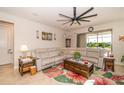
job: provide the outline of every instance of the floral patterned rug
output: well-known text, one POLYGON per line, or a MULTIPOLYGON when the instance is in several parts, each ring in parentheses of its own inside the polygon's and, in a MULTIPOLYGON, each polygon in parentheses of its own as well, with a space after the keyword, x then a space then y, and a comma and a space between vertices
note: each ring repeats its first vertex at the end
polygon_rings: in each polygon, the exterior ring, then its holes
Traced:
MULTIPOLYGON (((87 78, 84 77, 71 71, 64 69, 63 64, 63 63, 60 64, 50 68, 48 68, 44 70, 43 69, 43 73, 49 77, 50 78, 52 78, 59 82, 66 83, 81 85, 83 85, 87 79, 87 78)), ((95 85, 117 85, 115 84, 120 85, 124 85, 124 74, 122 75, 117 75, 113 72, 107 71, 105 71, 97 67, 95 67, 94 70, 93 74, 90 76, 89 80, 95 80, 94 86, 95 85)))

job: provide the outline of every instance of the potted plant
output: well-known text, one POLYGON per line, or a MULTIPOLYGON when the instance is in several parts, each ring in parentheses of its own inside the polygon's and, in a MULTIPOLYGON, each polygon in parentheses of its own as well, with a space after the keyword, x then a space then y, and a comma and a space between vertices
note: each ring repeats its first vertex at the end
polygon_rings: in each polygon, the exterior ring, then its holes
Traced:
POLYGON ((74 58, 75 60, 79 60, 81 57, 81 56, 80 52, 76 52, 78 51, 74 52, 74 58))

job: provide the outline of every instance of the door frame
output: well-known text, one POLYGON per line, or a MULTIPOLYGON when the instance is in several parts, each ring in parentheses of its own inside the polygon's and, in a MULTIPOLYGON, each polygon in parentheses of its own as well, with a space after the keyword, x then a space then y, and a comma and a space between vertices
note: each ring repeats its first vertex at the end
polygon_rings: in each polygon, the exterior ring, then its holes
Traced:
POLYGON ((10 24, 12 25, 12 41, 13 45, 12 48, 13 52, 12 57, 12 62, 13 68, 14 70, 14 63, 15 65, 14 60, 15 53, 14 46, 14 23, 1 20, 0 19, 0 23, 11 25, 10 24))

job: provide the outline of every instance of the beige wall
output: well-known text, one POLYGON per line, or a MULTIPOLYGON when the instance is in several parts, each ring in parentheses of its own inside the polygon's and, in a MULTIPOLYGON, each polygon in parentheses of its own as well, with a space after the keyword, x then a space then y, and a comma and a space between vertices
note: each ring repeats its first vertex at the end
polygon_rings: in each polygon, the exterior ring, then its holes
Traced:
MULTIPOLYGON (((79 39, 79 47, 86 47, 86 38, 85 34, 80 34, 79 39)), ((77 42, 78 42, 78 41, 77 40, 77 42)))
MULTIPOLYGON (((64 35, 65 31, 63 31, 59 29, 47 26, 39 23, 24 19, 25 18, 18 17, 8 14, 0 12, 0 20, 2 20, 14 23, 14 54, 15 54, 14 59, 14 67, 17 68, 18 66, 18 61, 17 59, 20 54, 20 47, 22 44, 26 44, 29 48, 30 49, 41 48, 48 47, 46 48, 53 47, 63 47, 65 46, 64 35), (57 40, 48 41, 44 41, 40 39, 36 39, 36 30, 49 32, 57 34, 56 35, 57 40)), ((117 62, 119 63, 122 55, 124 54, 124 42, 118 40, 119 36, 120 35, 124 34, 124 20, 121 21, 119 21, 103 24, 99 25, 95 25, 92 27, 94 27, 96 31, 106 29, 112 29, 113 31, 113 51, 117 62)), ((72 40, 71 44, 72 47, 76 47, 76 41, 77 43, 76 36, 77 34, 75 33, 82 33, 87 32, 87 27, 77 30, 71 31, 68 31, 72 34, 71 38, 72 40)))
POLYGON ((0 20, 1 20, 14 23, 14 56, 15 54, 14 59, 14 67, 17 68, 18 66, 18 61, 17 59, 20 54, 21 56, 19 49, 20 51, 20 47, 22 44, 26 44, 31 50, 37 48, 42 48, 57 47, 64 47, 64 41, 63 37, 65 32, 59 29, 47 26, 39 23, 24 19, 25 18, 18 17, 8 14, 0 12, 0 20), (40 39, 36 39, 36 30, 48 32, 50 32, 54 34, 55 32, 56 36, 56 40, 48 41, 44 41, 40 39))
MULTIPOLYGON (((122 34, 124 35, 124 20, 119 20, 121 21, 117 21, 109 23, 97 25, 92 26, 94 27, 95 31, 103 30, 104 29, 112 29, 113 31, 113 52, 116 59, 116 62, 119 63, 120 63, 121 57, 123 54, 124 56, 124 42, 120 41, 119 40, 119 35, 123 35, 122 34)), ((77 34, 74 33, 83 33, 88 32, 87 27, 84 28, 72 31, 69 32, 74 35, 70 38, 72 38, 72 46, 71 44, 72 47, 76 47, 77 43, 76 45, 77 42, 76 37, 77 34)))

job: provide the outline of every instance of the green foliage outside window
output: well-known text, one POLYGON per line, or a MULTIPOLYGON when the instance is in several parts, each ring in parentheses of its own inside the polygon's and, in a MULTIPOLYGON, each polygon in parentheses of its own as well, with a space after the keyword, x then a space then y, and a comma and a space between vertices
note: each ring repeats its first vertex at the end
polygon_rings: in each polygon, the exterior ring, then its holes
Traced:
POLYGON ((110 43, 102 42, 96 43, 98 42, 94 43, 90 42, 91 43, 87 43, 87 47, 92 47, 93 48, 97 47, 106 48, 110 49, 111 48, 111 44, 110 43))

